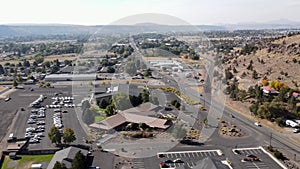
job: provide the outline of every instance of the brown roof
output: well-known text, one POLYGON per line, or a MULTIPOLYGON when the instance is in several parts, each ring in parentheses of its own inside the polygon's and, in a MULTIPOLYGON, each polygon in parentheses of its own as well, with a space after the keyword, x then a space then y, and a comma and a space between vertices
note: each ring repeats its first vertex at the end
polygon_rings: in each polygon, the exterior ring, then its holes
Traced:
POLYGON ((165 129, 169 127, 169 125, 166 125, 167 120, 158 118, 141 115, 135 113, 131 113, 127 111, 123 111, 123 112, 118 113, 115 115, 111 116, 104 120, 100 121, 101 122, 91 124, 90 127, 98 128, 100 129, 109 130, 114 128, 126 122, 135 123, 144 123, 153 128, 158 128, 165 129))

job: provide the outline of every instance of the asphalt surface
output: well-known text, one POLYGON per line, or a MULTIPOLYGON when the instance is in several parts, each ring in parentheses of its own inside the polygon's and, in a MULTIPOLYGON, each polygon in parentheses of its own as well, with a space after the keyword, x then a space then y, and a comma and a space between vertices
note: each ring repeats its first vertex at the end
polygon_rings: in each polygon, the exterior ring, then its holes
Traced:
MULTIPOLYGON (((11 95, 13 102, 14 98, 18 98, 14 104, 15 107, 24 107, 26 111, 19 111, 17 115, 16 123, 12 127, 12 133, 18 138, 23 138, 25 133, 25 129, 28 127, 36 127, 36 124, 27 124, 27 121, 30 115, 33 108, 29 107, 30 103, 31 103, 35 100, 42 94, 48 97, 40 104, 43 106, 50 105, 53 101, 51 98, 55 96, 55 93, 61 92, 63 94, 59 96, 71 96, 71 88, 67 86, 61 86, 54 88, 37 88, 33 86, 34 91, 28 91, 24 90, 23 92, 16 92, 11 95), (27 101, 19 100, 19 99, 25 97, 27 101)), ((62 123, 64 126, 64 128, 69 128, 73 129, 77 139, 71 144, 81 144, 85 143, 87 136, 80 125, 74 108, 69 108, 63 107, 62 110, 67 110, 69 113, 62 113, 62 123)), ((42 120, 45 121, 45 132, 43 132, 44 137, 40 141, 40 143, 30 144, 28 148, 31 149, 50 149, 55 147, 50 141, 48 137, 48 133, 53 124, 53 119, 54 109, 48 108, 45 112, 46 118, 39 118, 38 121, 42 120)))

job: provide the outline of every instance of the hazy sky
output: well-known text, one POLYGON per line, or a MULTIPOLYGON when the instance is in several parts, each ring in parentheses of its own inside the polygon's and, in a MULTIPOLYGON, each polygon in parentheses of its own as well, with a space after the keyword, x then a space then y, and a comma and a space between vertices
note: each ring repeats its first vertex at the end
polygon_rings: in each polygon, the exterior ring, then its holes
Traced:
POLYGON ((277 20, 282 18, 300 22, 300 0, 0 0, 1 4, 0 15, 0 24, 19 23, 56 23, 73 24, 94 25, 109 24, 117 20, 127 16, 144 13, 158 13, 171 15, 182 19, 192 24, 208 24, 229 23, 252 22, 261 22, 277 20))

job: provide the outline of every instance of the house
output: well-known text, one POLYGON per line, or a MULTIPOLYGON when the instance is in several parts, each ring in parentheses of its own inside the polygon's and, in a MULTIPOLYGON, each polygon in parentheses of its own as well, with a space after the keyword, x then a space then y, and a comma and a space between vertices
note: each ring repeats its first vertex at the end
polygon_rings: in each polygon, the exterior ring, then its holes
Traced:
POLYGON ((143 123, 147 124, 151 128, 164 130, 171 126, 167 120, 154 117, 149 117, 156 114, 156 112, 155 112, 159 107, 154 105, 150 103, 145 103, 141 105, 140 106, 131 108, 120 112, 101 121, 100 122, 91 124, 90 127, 93 128, 103 130, 109 133, 113 132, 115 130, 122 130, 127 124, 132 123, 143 123))
POLYGON ((71 168, 72 164, 72 162, 77 152, 81 151, 81 153, 85 156, 87 156, 88 152, 89 151, 80 148, 74 147, 71 146, 71 147, 66 148, 62 150, 56 152, 49 164, 47 168, 48 169, 52 169, 57 161, 63 163, 64 163, 67 168, 71 168))
POLYGON ((262 86, 261 88, 265 94, 278 94, 279 92, 275 90, 275 89, 268 86, 262 86))

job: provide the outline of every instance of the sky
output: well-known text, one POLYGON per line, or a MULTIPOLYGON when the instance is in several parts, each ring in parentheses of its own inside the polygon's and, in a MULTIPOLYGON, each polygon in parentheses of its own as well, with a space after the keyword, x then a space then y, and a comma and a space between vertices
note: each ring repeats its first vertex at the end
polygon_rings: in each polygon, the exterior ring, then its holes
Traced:
POLYGON ((146 13, 156 13, 169 15, 180 19, 190 24, 197 25, 231 24, 249 22, 267 22, 282 19, 288 19, 294 21, 300 21, 300 0, 0 0, 1 7, 0 12, 0 24, 46 24, 51 23, 89 25, 103 25, 112 24, 122 18, 134 15, 146 13))

